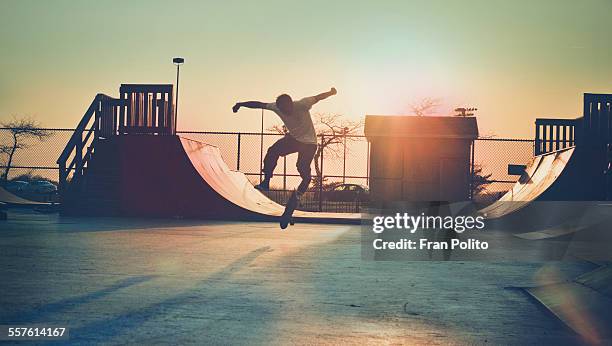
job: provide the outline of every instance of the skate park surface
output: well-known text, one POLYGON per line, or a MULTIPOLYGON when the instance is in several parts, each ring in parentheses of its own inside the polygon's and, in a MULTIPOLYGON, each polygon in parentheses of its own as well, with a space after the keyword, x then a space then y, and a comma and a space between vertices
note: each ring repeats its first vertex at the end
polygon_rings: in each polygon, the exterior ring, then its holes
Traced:
MULTIPOLYGON (((588 261, 556 262, 520 262, 516 260, 495 262, 434 262, 368 261, 361 258, 360 225, 297 224, 286 231, 280 231, 276 222, 232 222, 168 219, 96 218, 63 217, 18 209, 8 211, 8 221, 0 221, 0 250, 2 283, 0 287, 0 324, 27 324, 44 323, 70 326, 70 343, 141 344, 161 343, 236 344, 517 344, 577 344, 584 341, 517 287, 534 287, 570 279, 594 269, 596 265, 588 261)), ((511 235, 499 233, 499 241, 521 240, 511 235)))

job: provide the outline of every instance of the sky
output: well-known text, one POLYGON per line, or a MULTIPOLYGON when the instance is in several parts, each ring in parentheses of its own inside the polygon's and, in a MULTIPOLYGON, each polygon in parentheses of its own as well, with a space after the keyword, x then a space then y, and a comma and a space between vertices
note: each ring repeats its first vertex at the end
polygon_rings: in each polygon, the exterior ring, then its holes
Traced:
MULTIPOLYGON (((532 138, 535 117, 571 118, 581 115, 582 92, 612 93, 612 26, 610 22, 612 0, 510 0, 292 1, 208 1, 0 0, 0 122, 21 116, 31 116, 47 127, 71 128, 76 125, 96 94, 101 93, 117 97, 120 83, 174 83, 176 70, 170 59, 179 55, 187 59, 181 70, 178 128, 186 130, 258 131, 260 126, 259 110, 245 110, 233 115, 230 108, 235 102, 249 100, 272 101, 280 93, 288 93, 295 98, 312 95, 336 87, 339 94, 314 106, 313 112, 341 114, 354 121, 368 114, 411 114, 410 106, 425 97, 441 99, 438 115, 450 114, 456 106, 476 106, 481 134, 515 138, 532 138)), ((266 115, 266 127, 280 122, 269 111, 266 115)))

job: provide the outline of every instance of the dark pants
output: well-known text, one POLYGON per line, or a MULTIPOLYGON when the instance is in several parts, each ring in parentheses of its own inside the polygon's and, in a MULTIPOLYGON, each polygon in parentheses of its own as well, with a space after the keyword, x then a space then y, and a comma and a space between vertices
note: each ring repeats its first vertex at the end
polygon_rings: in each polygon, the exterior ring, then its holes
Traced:
POLYGON ((298 141, 289 135, 285 135, 285 136, 273 144, 268 150, 264 159, 264 166, 263 171, 265 175, 265 179, 268 181, 272 178, 275 167, 280 156, 285 156, 289 154, 297 152, 298 153, 298 157, 296 165, 302 181, 296 190, 302 193, 306 191, 311 181, 311 164, 317 149, 317 145, 304 143, 298 141))

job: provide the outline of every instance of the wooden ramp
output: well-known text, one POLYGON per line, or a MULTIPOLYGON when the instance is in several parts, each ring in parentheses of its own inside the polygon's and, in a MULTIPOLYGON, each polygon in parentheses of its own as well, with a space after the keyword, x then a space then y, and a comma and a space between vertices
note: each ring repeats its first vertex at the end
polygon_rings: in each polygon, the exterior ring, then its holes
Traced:
MULTIPOLYGON (((202 178, 202 183, 207 184, 223 199, 230 202, 240 209, 240 214, 247 212, 268 216, 278 217, 284 213, 284 206, 276 203, 257 190, 242 172, 230 170, 222 158, 219 148, 187 138, 178 137, 181 145, 191 164, 202 178)), ((296 210, 294 216, 301 221, 308 219, 324 221, 347 222, 358 222, 361 214, 349 213, 308 212, 296 210)))
POLYGON ((525 173, 513 187, 513 188, 504 195, 497 201, 489 206, 479 211, 489 219, 495 219, 500 218, 518 211, 526 207, 531 203, 539 199, 558 182, 560 177, 566 172, 566 169, 574 154, 575 148, 569 148, 544 155, 536 156, 526 169, 525 173))
POLYGON ((8 206, 42 206, 49 205, 49 203, 39 202, 28 200, 15 195, 0 186, 0 202, 8 206))
MULTIPOLYGON (((284 210, 284 206, 277 204, 255 189, 243 173, 231 170, 223 160, 218 147, 174 135, 130 135, 115 137, 99 142, 97 151, 107 153, 101 163, 93 161, 95 167, 118 172, 117 197, 113 204, 117 206, 118 214, 126 216, 203 218, 224 220, 277 221, 284 210)), ((360 213, 332 213, 296 211, 294 215, 297 222, 339 223, 358 224, 362 221, 360 213)))

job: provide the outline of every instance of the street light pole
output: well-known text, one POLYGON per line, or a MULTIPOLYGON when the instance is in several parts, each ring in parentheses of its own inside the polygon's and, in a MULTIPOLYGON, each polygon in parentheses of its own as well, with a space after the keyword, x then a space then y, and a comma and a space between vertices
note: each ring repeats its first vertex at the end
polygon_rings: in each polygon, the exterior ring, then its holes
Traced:
POLYGON ((176 134, 177 124, 178 107, 179 85, 179 75, 180 67, 184 62, 184 58, 180 57, 174 57, 172 61, 176 66, 177 67, 176 80, 176 92, 175 97, 174 118, 174 131, 176 134))

